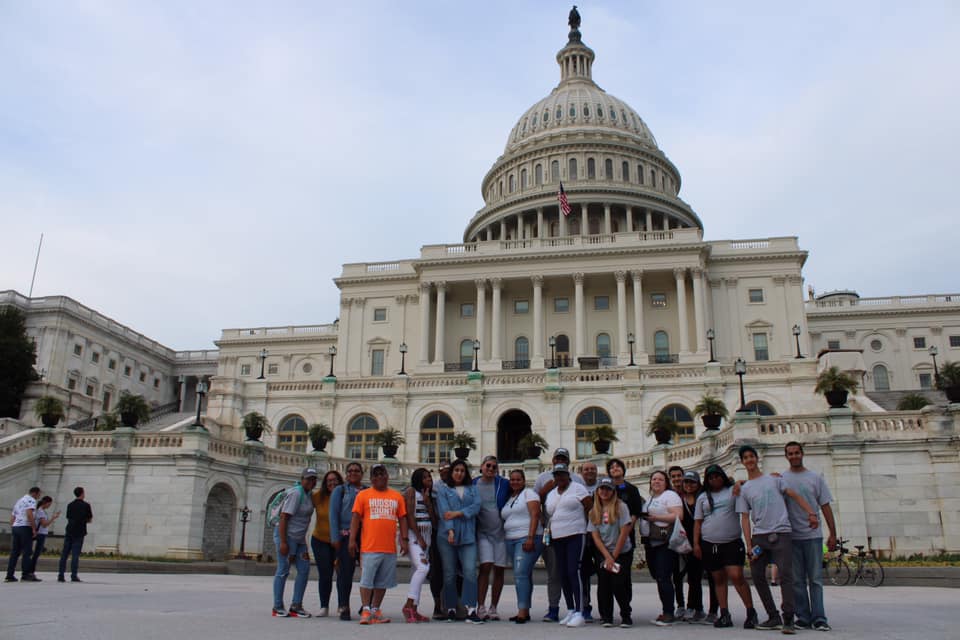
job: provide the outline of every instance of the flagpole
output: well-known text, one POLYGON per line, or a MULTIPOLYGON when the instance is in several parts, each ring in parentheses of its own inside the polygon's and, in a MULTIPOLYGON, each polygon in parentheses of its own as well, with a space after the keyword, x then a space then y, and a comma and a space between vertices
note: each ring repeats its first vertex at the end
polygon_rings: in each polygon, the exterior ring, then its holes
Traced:
POLYGON ((40 239, 36 256, 28 297, 32 299, 32 297, 39 259, 40 253, 42 247, 43 237, 43 233, 41 233, 40 239))

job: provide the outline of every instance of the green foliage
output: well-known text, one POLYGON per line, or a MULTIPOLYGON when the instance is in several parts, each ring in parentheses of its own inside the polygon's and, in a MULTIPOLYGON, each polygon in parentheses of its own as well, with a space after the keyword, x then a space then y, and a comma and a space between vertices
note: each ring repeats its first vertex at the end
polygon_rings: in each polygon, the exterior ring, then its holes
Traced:
POLYGON ((8 417, 19 418, 21 401, 28 384, 39 379, 34 367, 36 360, 36 346, 27 334, 24 314, 14 307, 8 306, 0 309, 0 383, 0 417, 8 417))
POLYGON ((45 415, 54 416, 59 419, 65 418, 65 411, 63 403, 56 397, 46 395, 39 398, 36 402, 34 408, 34 414, 38 419, 45 415))
POLYGON ((452 440, 453 448, 468 448, 476 451, 478 445, 475 437, 469 431, 459 431, 454 434, 452 440))
POLYGON ((374 441, 377 446, 385 447, 398 446, 402 445, 406 442, 405 438, 400 430, 393 428, 386 428, 377 432, 374 437, 374 441))
POLYGON ((902 411, 919 410, 930 404, 929 400, 923 395, 915 393, 911 393, 902 397, 898 403, 896 409, 902 411))
POLYGON ((530 449, 537 447, 543 450, 549 449, 549 444, 541 434, 535 432, 531 432, 520 439, 517 445, 523 454, 530 449))
POLYGON ((960 386, 960 362, 951 362, 947 361, 942 364, 939 369, 939 375, 937 379, 937 385, 938 389, 943 390, 954 387, 960 386))
POLYGON ((127 391, 123 391, 118 399, 115 410, 118 414, 131 413, 135 415, 138 423, 146 422, 150 417, 150 409, 149 405, 143 396, 133 394, 127 391))
POLYGON ((241 426, 248 435, 250 431, 260 430, 265 433, 271 433, 272 430, 267 420, 267 418, 258 412, 254 411, 247 414, 242 418, 241 426))
POLYGON ((694 416, 705 415, 719 415, 724 418, 728 418, 728 410, 725 404, 721 399, 711 395, 705 394, 694 408, 694 416))
POLYGON ((611 442, 619 442, 616 429, 609 425, 598 425, 593 429, 591 438, 593 442, 600 440, 611 442))
POLYGON ((311 441, 321 439, 323 439, 329 442, 335 440, 335 433, 324 423, 315 423, 309 427, 309 437, 311 441))
POLYGON ((120 426, 120 420, 118 415, 114 412, 109 412, 103 414, 100 416, 94 429, 96 431, 112 431, 116 429, 120 426))
POLYGON ((849 393, 855 393, 859 386, 857 380, 849 374, 840 371, 838 367, 834 366, 824 370, 818 375, 814 392, 821 394, 836 390, 843 390, 849 393))
POLYGON ((648 426, 647 435, 654 435, 655 432, 660 431, 665 431, 672 435, 676 434, 679 430, 679 425, 673 416, 666 413, 661 413, 652 420, 648 426))

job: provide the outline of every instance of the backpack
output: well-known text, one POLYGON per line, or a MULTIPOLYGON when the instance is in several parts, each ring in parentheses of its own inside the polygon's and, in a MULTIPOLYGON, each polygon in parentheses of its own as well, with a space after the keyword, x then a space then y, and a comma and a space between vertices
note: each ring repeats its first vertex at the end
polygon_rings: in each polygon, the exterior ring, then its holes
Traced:
POLYGON ((268 507, 268 518, 267 522, 269 526, 274 527, 279 524, 283 504, 290 491, 296 489, 300 489, 300 499, 298 502, 298 509, 305 493, 299 482, 288 490, 280 492, 274 497, 268 507))

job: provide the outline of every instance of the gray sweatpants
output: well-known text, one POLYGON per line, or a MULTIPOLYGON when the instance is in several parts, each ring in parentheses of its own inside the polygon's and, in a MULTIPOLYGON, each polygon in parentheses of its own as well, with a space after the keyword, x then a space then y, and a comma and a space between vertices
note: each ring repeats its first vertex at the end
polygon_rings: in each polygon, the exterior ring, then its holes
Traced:
POLYGON ((543 555, 544 562, 547 573, 548 606, 552 608, 559 608, 559 604, 561 596, 561 584, 558 563, 556 559, 555 549, 553 545, 549 545, 544 548, 543 555))
POLYGON ((790 533, 777 533, 775 542, 770 542, 770 534, 753 535, 751 548, 758 546, 763 550, 758 558, 750 554, 750 566, 753 583, 769 618, 777 615, 777 609, 766 576, 766 565, 771 564, 776 564, 779 570, 780 587, 783 613, 785 618, 792 620, 795 612, 793 581, 793 547, 790 533))

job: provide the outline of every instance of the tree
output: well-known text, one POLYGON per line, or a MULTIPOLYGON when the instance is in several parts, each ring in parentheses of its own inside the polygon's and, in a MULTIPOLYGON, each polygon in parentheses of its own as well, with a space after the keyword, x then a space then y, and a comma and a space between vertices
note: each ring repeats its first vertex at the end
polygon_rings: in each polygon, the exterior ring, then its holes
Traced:
POLYGON ((19 309, 11 306, 0 308, 0 363, 4 363, 0 368, 0 417, 10 417, 19 418, 21 400, 28 384, 38 379, 34 366, 36 359, 36 346, 26 333, 25 317, 19 309))

